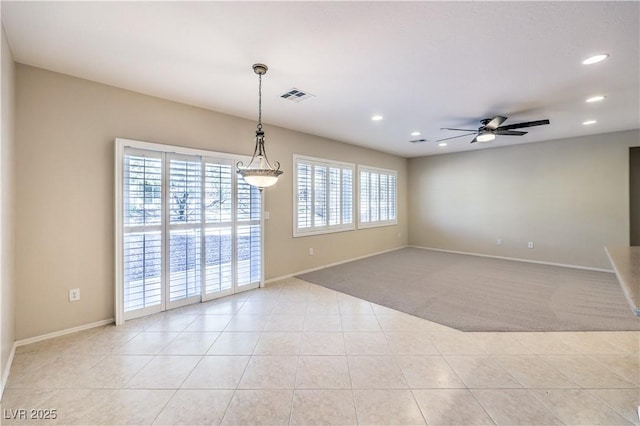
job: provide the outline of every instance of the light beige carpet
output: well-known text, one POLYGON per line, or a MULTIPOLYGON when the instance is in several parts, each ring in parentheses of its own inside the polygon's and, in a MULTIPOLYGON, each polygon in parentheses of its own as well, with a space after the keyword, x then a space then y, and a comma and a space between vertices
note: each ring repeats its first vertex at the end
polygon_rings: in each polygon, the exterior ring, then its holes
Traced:
POLYGON ((406 248, 301 275, 297 278, 464 331, 617 331, 640 330, 640 318, 634 316, 613 273, 588 271, 561 267, 409 248, 406 248))

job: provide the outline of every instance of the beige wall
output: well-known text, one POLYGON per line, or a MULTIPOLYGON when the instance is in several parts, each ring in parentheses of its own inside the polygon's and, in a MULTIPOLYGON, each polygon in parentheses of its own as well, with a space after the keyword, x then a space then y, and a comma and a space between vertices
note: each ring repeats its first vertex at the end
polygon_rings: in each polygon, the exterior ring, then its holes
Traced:
POLYGON ((640 147, 635 147, 630 150, 630 180, 629 180, 631 196, 630 197, 630 244, 634 246, 640 246, 640 147))
MULTIPOLYGON (((250 154, 253 149, 255 122, 159 99, 19 64, 16 68, 17 86, 16 168, 17 172, 16 339, 22 339, 114 317, 114 139, 118 137, 239 154, 250 154), (81 289, 81 301, 68 303, 68 290, 76 287, 81 289)), ((266 125, 265 129, 270 159, 281 161, 285 174, 275 187, 266 189, 266 211, 270 211, 270 219, 265 222, 265 273, 267 279, 405 245, 407 241, 406 181, 407 159, 393 156, 293 131, 266 125), (298 238, 292 238, 292 157, 293 153, 370 165, 398 170, 398 226, 298 238), (308 256, 309 247, 314 247, 315 256, 308 256)))
MULTIPOLYGON (((8 372, 8 362, 15 338, 15 302, 14 295, 15 291, 14 258, 15 247, 14 242, 14 209, 15 205, 14 194, 14 151, 15 89, 15 66, 10 49, 7 43, 4 26, 1 31, 1 130, 0 157, 0 318, 0 373, 2 380, 8 372)), ((5 385, 4 380, 0 390, 0 396, 5 385)))
POLYGON ((409 159, 409 244, 428 247, 582 266, 611 269, 604 250, 606 245, 629 245, 629 147, 640 145, 639 130, 621 132, 419 158, 409 159), (534 241, 534 249, 527 249, 527 241, 534 241), (495 243, 499 237, 504 242, 500 247, 495 243))

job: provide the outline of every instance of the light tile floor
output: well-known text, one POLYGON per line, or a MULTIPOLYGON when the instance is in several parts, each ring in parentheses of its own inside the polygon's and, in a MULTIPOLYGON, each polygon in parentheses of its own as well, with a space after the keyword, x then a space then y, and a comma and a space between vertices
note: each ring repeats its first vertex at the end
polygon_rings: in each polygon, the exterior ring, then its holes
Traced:
POLYGON ((639 332, 464 333, 296 279, 289 279, 268 287, 127 322, 123 327, 106 326, 18 347, 2 402, 2 424, 106 424, 345 425, 356 424, 379 425, 421 424, 438 425, 486 424, 525 425, 567 424, 638 425, 640 336, 639 332), (56 410, 56 420, 31 419, 32 415, 45 415, 48 410, 56 410), (28 420, 12 419, 24 409, 28 420))

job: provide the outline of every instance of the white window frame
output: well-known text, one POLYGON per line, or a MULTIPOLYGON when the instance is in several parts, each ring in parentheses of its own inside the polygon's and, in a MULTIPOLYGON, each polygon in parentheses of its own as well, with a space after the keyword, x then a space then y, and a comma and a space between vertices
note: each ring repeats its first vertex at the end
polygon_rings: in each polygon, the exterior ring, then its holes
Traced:
MULTIPOLYGON (((397 185, 398 187, 397 171, 395 170, 386 169, 362 165, 358 165, 357 180, 357 199, 358 212, 357 225, 358 229, 364 229, 378 227, 398 225, 397 217, 398 215, 397 208, 397 185), (393 219, 383 220, 379 220, 363 222, 362 217, 361 200, 362 196, 361 189, 361 177, 363 172, 372 173, 380 175, 394 176, 395 186, 393 193, 393 203, 395 210, 395 216, 393 219)), ((389 195, 391 186, 387 186, 387 200, 391 202, 391 197, 389 195)), ((387 203, 387 211, 390 212, 391 203, 387 203)), ((379 196, 380 191, 378 194, 378 212, 380 211, 379 196)))
MULTIPOLYGON (((124 249, 123 187, 123 161, 125 154, 125 148, 147 151, 156 151, 162 153, 172 153, 189 156, 199 156, 206 160, 211 157, 231 160, 234 165, 239 161, 246 163, 250 160, 249 156, 203 150, 141 141, 119 138, 115 140, 115 162, 114 166, 115 174, 115 198, 114 202, 115 230, 115 309, 115 325, 123 325, 126 318, 124 310, 124 268, 122 256, 124 249)), ((260 228, 261 236, 260 241, 261 249, 261 266, 259 287, 264 287, 264 234, 264 192, 261 192, 261 201, 260 228)), ((140 312, 138 316, 142 316, 150 312, 140 312)), ((203 283, 202 288, 204 293, 207 285, 203 283)), ((162 304, 164 310, 164 300, 162 304)), ((247 286, 246 290, 251 289, 247 286)))
MULTIPOLYGON (((339 232, 351 231, 356 229, 356 211, 354 191, 354 187, 356 180, 356 165, 352 163, 338 161, 293 154, 293 168, 294 172, 293 181, 293 237, 300 237, 339 232), (351 223, 343 224, 330 225, 331 219, 327 216, 327 225, 298 228, 298 163, 308 164, 314 166, 327 167, 326 200, 326 211, 330 214, 330 207, 329 205, 331 197, 330 184, 330 168, 338 168, 351 170, 351 223)), ((341 191, 341 203, 340 214, 342 223, 342 205, 343 199, 341 191)), ((315 209, 315 202, 312 200, 311 206, 315 209)))

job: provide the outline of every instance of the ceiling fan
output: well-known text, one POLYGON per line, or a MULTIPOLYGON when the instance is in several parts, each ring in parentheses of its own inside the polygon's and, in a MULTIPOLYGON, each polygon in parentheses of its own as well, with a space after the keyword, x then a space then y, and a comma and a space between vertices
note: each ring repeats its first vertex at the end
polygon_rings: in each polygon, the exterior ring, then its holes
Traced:
POLYGON ((511 136, 521 136, 527 134, 527 132, 512 130, 516 129, 550 124, 549 119, 532 121, 501 126, 501 124, 507 120, 507 117, 497 116, 491 119, 485 119, 481 120, 481 126, 476 130, 452 128, 441 128, 441 130, 448 130, 472 132, 461 135, 438 140, 436 141, 439 142, 471 135, 475 135, 474 139, 469 143, 482 142, 489 142, 494 140, 496 135, 511 136))

